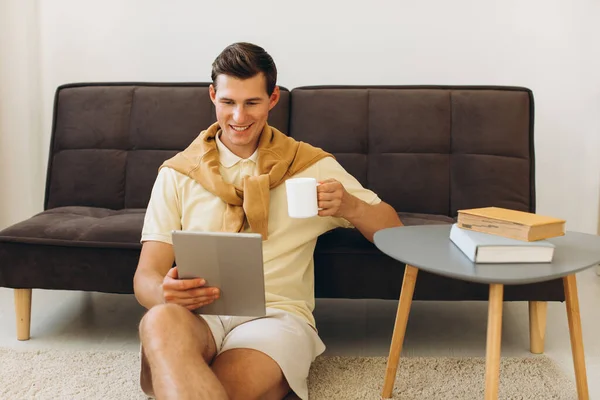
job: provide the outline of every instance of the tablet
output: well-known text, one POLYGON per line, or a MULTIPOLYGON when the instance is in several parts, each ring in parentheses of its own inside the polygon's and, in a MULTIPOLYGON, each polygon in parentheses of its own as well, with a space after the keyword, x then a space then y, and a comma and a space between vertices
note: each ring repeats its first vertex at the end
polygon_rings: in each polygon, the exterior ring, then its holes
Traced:
POLYGON ((200 277, 206 280, 206 285, 219 288, 222 295, 212 303, 195 310, 196 314, 213 315, 262 317, 266 315, 264 275, 262 245, 262 235, 254 233, 202 232, 177 230, 172 232, 172 238, 176 262, 180 279, 196 278, 200 277))

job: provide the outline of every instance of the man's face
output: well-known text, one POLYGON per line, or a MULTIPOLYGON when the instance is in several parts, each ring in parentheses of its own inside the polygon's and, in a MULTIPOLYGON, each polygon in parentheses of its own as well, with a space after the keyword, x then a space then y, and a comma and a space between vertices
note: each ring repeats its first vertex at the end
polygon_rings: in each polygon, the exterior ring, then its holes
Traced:
POLYGON ((266 79, 264 74, 260 73, 255 76, 244 80, 222 74, 216 78, 216 88, 210 85, 209 90, 211 99, 215 105, 217 120, 222 130, 220 138, 224 145, 241 158, 247 158, 253 154, 257 147, 260 135, 267 121, 269 111, 276 105, 279 99, 279 90, 277 86, 272 95, 268 96, 266 89, 266 79))

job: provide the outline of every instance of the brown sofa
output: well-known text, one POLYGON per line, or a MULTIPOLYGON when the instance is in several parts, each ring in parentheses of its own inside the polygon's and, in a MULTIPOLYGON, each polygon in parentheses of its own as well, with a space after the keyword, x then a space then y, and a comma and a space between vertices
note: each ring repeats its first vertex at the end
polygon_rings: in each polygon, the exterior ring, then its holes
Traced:
MULTIPOLYGON (((186 147, 200 131, 216 120, 206 83, 99 83, 64 85, 57 89, 43 213, 0 231, 0 286, 15 289, 19 340, 29 339, 31 288, 133 293, 132 280, 141 248, 139 241, 145 208, 160 163, 186 147)), ((535 212, 533 125, 534 118, 533 95, 529 89, 512 87, 319 86, 282 90, 281 100, 271 113, 270 123, 295 138, 331 151, 347 170, 398 210, 405 225, 451 223, 458 209, 491 205, 535 212)), ((316 297, 321 298, 365 298, 398 299, 405 266, 381 253, 355 230, 337 229, 320 237, 315 253, 316 297)), ((415 293, 415 300, 488 300, 488 287, 420 272, 415 293)), ((561 279, 544 283, 505 287, 505 301, 529 301, 533 319, 544 321, 546 301, 564 301, 561 279)))

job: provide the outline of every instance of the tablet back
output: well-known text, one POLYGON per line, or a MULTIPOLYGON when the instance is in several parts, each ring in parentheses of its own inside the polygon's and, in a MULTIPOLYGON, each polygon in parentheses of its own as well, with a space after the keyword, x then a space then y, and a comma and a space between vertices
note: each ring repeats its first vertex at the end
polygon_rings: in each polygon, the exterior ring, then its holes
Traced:
POLYGON ((205 278, 207 286, 221 288, 221 297, 211 304, 194 311, 199 314, 242 316, 266 316, 262 240, 261 234, 246 233, 172 231, 172 237, 176 262, 180 279, 194 278, 198 277, 205 278))

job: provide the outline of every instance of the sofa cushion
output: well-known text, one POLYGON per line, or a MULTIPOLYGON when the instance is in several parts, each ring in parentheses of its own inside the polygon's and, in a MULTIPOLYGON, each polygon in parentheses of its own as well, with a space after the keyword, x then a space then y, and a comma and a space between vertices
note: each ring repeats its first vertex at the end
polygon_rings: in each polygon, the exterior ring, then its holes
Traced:
MULTIPOLYGON (((34 244, 87 247, 108 247, 141 249, 140 241, 145 209, 132 209, 114 210, 102 208, 74 206, 56 208, 45 211, 0 232, 0 242, 12 242, 34 244)), ((317 251, 337 252, 343 249, 350 252, 365 249, 378 250, 355 229, 343 229, 339 228, 324 235, 319 240, 317 251)), ((455 222, 452 218, 446 216, 410 213, 398 213, 401 219, 405 225, 415 225, 449 223, 455 222)))
POLYGON ((0 232, 0 242, 14 242, 28 244, 39 244, 43 245, 99 247, 141 249, 140 241, 145 209, 132 209, 114 210, 102 208, 73 206, 52 209, 41 213, 8 228, 0 232))
POLYGON ((533 125, 533 97, 530 90, 523 88, 497 87, 464 87, 358 86, 308 86, 294 88, 291 93, 290 136, 312 144, 334 154, 340 164, 362 183, 399 211, 446 215, 456 217, 459 209, 489 206, 504 207, 524 211, 535 212, 533 125))
MULTIPOLYGON (((87 207, 61 207, 44 212, 0 232, 0 259, 3 263, 0 272, 0 287, 95 291, 111 293, 133 293, 133 278, 139 257, 140 245, 139 241, 144 217, 144 209, 127 209, 118 211, 107 209, 87 207)), ((340 228, 324 234, 319 238, 315 252, 315 297, 344 298, 372 298, 397 299, 402 281, 404 265, 382 253, 356 230, 340 228)), ((445 278, 420 271, 415 294, 415 300, 487 300, 488 288, 484 285, 445 278)), ((436 215, 399 213, 401 219, 405 225, 452 223, 452 218, 436 215)), ((560 288, 561 280, 535 285, 535 299, 562 300, 560 288)), ((527 300, 532 294, 532 288, 526 285, 506 286, 505 300, 527 300)))
POLYGON ((114 210, 103 208, 71 206, 56 208, 43 212, 0 232, 0 258, 2 265, 0 272, 0 287, 95 291, 111 293, 133 293, 133 276, 139 260, 141 231, 145 213, 145 209, 134 209, 114 210))
MULTIPOLYGON (((214 106, 209 97, 209 83, 162 84, 158 83, 101 83, 97 84, 71 84, 58 87, 55 100, 55 120, 53 126, 47 176, 46 196, 44 209, 71 206, 96 207, 113 209, 134 208, 145 208, 150 197, 151 189, 161 163, 188 146, 199 133, 216 121, 214 106)), ((269 123, 284 132, 288 133, 290 92, 285 88, 280 86, 280 102, 269 112, 269 123)))

